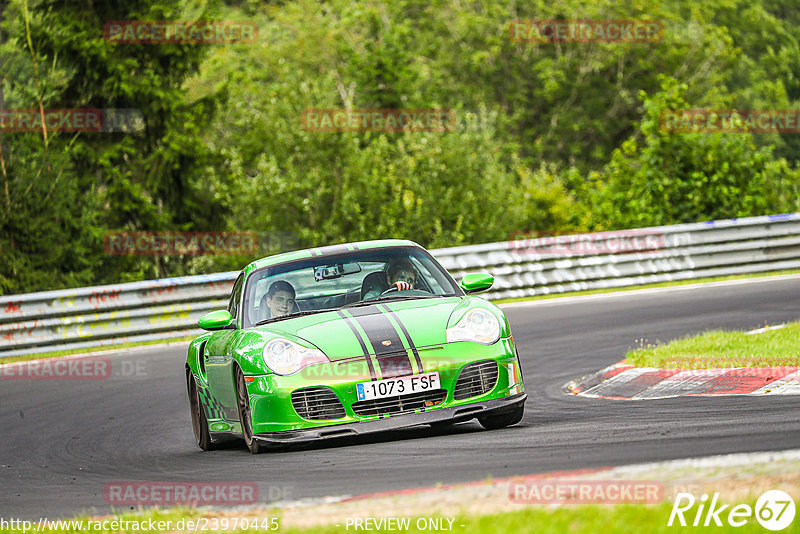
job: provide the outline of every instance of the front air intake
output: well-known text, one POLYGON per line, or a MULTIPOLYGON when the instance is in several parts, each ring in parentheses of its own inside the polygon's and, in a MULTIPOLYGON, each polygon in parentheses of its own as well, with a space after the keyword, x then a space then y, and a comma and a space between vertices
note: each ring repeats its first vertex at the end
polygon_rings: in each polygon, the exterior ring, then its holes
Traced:
POLYGON ((345 417, 345 411, 340 401, 334 392, 330 388, 324 387, 310 387, 296 390, 292 392, 292 403, 295 410, 300 417, 311 420, 328 420, 337 419, 345 417))
POLYGON ((438 405, 446 399, 447 392, 444 388, 434 390, 398 396, 361 401, 355 403, 351 406, 355 414, 360 416, 393 415, 405 413, 438 405))
POLYGON ((454 400, 461 400, 485 394, 493 389, 498 379, 498 365, 496 361, 492 360, 487 360, 470 364, 463 368, 458 378, 454 391, 454 400))

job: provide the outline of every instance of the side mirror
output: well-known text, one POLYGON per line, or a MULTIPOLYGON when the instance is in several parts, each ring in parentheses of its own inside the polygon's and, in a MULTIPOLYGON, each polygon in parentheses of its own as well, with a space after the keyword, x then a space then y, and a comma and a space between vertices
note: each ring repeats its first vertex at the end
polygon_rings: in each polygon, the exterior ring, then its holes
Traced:
POLYGON ((210 331, 229 329, 234 328, 232 315, 226 310, 217 310, 204 315, 198 319, 198 324, 202 329, 210 331))
POLYGON ((470 273, 463 276, 460 286, 468 294, 483 291, 489 289, 493 284, 494 278, 491 274, 485 273, 470 273))

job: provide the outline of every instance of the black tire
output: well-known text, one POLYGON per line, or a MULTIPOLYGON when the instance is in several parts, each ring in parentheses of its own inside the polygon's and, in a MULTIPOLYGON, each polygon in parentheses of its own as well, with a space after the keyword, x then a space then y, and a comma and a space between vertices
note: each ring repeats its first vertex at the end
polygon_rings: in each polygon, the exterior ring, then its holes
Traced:
POLYGON ((524 404, 520 404, 519 406, 515 407, 513 411, 497 414, 490 414, 482 417, 478 417, 478 421, 483 428, 487 430, 493 430, 502 428, 516 424, 522 420, 524 413, 524 404))
POLYGON ((235 374, 236 394, 239 417, 242 429, 243 437, 249 451, 254 454, 258 454, 266 451, 267 447, 259 442, 253 437, 251 411, 246 385, 244 381, 244 376, 240 368, 237 367, 235 374))
POLYGON ((216 446, 212 441, 204 408, 200 400, 197 386, 194 378, 190 373, 189 380, 189 396, 192 424, 195 440, 199 447, 205 451, 213 450, 216 446))

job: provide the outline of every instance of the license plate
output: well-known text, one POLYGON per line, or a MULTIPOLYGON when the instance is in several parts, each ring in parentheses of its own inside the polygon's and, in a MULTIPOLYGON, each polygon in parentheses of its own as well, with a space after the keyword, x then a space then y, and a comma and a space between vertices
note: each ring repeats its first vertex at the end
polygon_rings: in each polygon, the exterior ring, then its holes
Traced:
POLYGON ((395 378, 360 383, 356 385, 357 391, 357 397, 359 401, 389 397, 434 390, 440 388, 439 372, 429 372, 421 374, 395 378))

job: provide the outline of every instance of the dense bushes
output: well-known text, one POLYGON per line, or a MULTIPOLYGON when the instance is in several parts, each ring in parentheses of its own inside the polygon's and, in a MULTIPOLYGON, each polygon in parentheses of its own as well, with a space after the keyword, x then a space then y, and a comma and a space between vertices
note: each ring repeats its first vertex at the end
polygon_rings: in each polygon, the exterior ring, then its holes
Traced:
POLYGON ((344 0, 218 4, 200 8, 181 0, 132 0, 95 3, 81 11, 59 3, 12 0, 3 7, 0 65, 6 108, 140 108, 147 128, 139 134, 4 133, 0 221, 0 294, 238 268, 250 257, 131 257, 106 255, 102 243, 107 232, 234 230, 293 237, 265 250, 385 237, 404 237, 434 247, 501 240, 528 231, 559 233, 640 226, 798 210, 797 135, 670 133, 660 129, 662 111, 689 108, 790 109, 800 100, 800 31, 790 0, 700 0, 687 9, 680 3, 625 5, 613 0, 515 3, 401 0, 355 3, 344 0), (259 28, 258 43, 230 45, 111 45, 101 35, 107 20, 192 20, 200 18, 255 21, 259 28), (649 19, 664 24, 663 40, 652 43, 517 43, 508 38, 511 20, 524 19, 649 19), (320 132, 302 127, 301 115, 308 108, 368 108, 453 109, 457 126, 448 132, 320 132))

